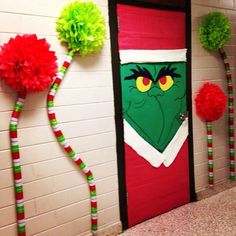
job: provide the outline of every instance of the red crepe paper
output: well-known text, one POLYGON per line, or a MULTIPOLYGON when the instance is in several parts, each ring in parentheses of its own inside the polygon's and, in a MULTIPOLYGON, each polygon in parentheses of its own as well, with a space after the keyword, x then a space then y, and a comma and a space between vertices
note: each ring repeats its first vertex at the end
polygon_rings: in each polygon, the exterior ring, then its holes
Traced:
POLYGON ((126 157, 125 161, 126 169, 126 177, 127 183, 126 188, 128 199, 127 197, 128 215, 128 226, 131 227, 150 218, 154 217, 187 203, 190 201, 189 186, 189 178, 186 177, 189 175, 188 150, 188 141, 186 139, 179 152, 175 160, 170 167, 167 168, 162 165, 157 169, 152 167, 147 161, 133 150, 129 145, 125 144, 125 153, 126 157))
POLYGON ((18 91, 27 92, 36 92, 44 90, 50 86, 53 78, 56 74, 57 68, 55 52, 49 50, 50 46, 45 39, 37 39, 37 35, 31 34, 33 35, 18 35, 14 38, 12 38, 5 44, 1 47, 0 58, 0 78, 4 80, 7 85, 14 89, 18 91))
POLYGON ((144 8, 120 4, 117 4, 117 11, 119 18, 119 49, 122 50, 130 49, 155 50, 162 49, 166 50, 171 49, 182 49, 186 47, 185 40, 185 14, 182 12, 163 10, 144 8))
POLYGON ((226 104, 227 99, 225 94, 220 87, 214 84, 209 83, 205 83, 199 91, 195 99, 196 111, 197 115, 202 119, 207 122, 211 122, 216 120, 220 118, 223 114, 225 110, 226 104))

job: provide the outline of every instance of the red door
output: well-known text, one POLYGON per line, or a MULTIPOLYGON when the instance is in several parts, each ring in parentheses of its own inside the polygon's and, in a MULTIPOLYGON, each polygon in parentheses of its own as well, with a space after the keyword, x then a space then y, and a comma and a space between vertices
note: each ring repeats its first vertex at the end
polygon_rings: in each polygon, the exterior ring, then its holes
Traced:
POLYGON ((120 62, 120 75, 122 91, 122 101, 124 130, 126 178, 128 225, 129 227, 189 202, 190 191, 189 186, 188 135, 188 126, 186 98, 186 58, 185 25, 185 13, 182 12, 154 9, 118 4, 117 8, 118 22, 118 38, 120 62))

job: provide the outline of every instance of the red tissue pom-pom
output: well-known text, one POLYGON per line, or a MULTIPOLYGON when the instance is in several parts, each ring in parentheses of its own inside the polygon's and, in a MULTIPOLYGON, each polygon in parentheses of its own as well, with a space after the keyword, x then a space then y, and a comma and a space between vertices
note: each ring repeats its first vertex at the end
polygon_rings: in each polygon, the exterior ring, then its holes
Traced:
POLYGON ((2 79, 12 88, 18 91, 27 92, 36 92, 41 91, 49 87, 51 83, 53 78, 56 74, 57 68, 55 52, 49 50, 50 46, 45 39, 37 39, 37 36, 33 34, 34 35, 18 35, 14 38, 11 38, 8 43, 4 44, 1 49, 0 54, 0 79, 2 79))
POLYGON ((199 117, 207 122, 211 122, 216 120, 220 118, 223 114, 225 110, 226 105, 226 101, 227 99, 225 94, 221 89, 221 88, 214 84, 209 83, 205 83, 199 91, 195 99, 196 111, 196 112, 199 117))

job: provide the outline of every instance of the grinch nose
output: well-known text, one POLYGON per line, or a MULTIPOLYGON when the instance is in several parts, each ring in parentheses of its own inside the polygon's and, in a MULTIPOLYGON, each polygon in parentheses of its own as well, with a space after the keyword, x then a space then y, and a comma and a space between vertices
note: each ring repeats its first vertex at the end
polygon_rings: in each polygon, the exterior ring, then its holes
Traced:
POLYGON ((155 86, 149 90, 148 94, 150 97, 155 96, 153 97, 162 96, 164 93, 159 87, 155 86))

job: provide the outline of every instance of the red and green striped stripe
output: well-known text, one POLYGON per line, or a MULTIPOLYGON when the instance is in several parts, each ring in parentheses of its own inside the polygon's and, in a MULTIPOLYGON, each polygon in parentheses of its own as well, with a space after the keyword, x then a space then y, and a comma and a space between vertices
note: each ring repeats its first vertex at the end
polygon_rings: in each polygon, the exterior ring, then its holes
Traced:
POLYGON ((231 180, 235 180, 235 150, 234 131, 234 97, 233 88, 232 77, 230 69, 230 66, 226 53, 223 48, 219 50, 222 59, 223 59, 226 77, 227 83, 228 104, 228 137, 229 157, 229 177, 231 180))
POLYGON ((91 210, 91 230, 93 235, 97 235, 97 207, 96 192, 96 188, 93 175, 91 171, 78 155, 75 153, 71 146, 67 143, 65 138, 63 134, 58 125, 58 121, 57 121, 55 112, 54 111, 54 99, 57 91, 69 67, 71 62, 74 55, 72 51, 68 53, 67 57, 62 66, 59 70, 59 72, 50 90, 47 98, 48 114, 49 120, 54 133, 57 140, 61 145, 64 149, 70 158, 72 158, 78 167, 82 170, 86 177, 88 182, 90 194, 91 210))
POLYGON ((208 180, 209 186, 213 186, 214 185, 214 181, 213 164, 213 147, 212 130, 212 124, 209 122, 206 123, 207 129, 207 144, 208 160, 208 180))
POLYGON ((22 178, 22 174, 20 162, 20 156, 18 140, 17 131, 18 123, 19 119, 23 106, 26 95, 26 93, 22 92, 19 93, 19 94, 12 113, 10 123, 10 134, 11 148, 11 152, 13 167, 14 184, 15 194, 16 207, 17 225, 18 236, 24 236, 26 235, 25 224, 25 217, 24 202, 23 189, 22 178))

